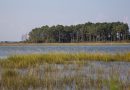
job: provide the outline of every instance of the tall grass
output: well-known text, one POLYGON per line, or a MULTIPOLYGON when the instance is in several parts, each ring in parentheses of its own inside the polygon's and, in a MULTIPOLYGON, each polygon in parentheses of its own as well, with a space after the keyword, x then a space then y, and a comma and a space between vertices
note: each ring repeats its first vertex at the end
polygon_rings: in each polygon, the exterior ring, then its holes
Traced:
POLYGON ((84 63, 88 61, 130 61, 130 53, 116 54, 100 53, 82 53, 84 52, 80 53, 62 53, 54 52, 56 53, 52 52, 54 53, 37 54, 20 55, 9 56, 9 57, 5 59, 1 59, 0 62, 0 66, 6 68, 21 68, 34 67, 38 65, 41 65, 45 63, 52 64, 63 64, 78 63, 82 63, 82 62, 84 63))
MULTIPOLYGON (((120 72, 122 66, 118 68, 114 68, 114 66, 108 65, 111 67, 107 69, 99 67, 94 68, 95 65, 91 66, 93 62, 90 62, 79 69, 79 63, 77 64, 70 64, 66 63, 70 61, 70 59, 64 59, 62 60, 66 60, 65 64, 62 62, 60 62, 64 64, 55 64, 55 62, 54 62, 51 64, 48 62, 41 61, 38 63, 39 60, 35 61, 36 65, 25 66, 29 68, 22 69, 24 68, 19 66, 16 67, 15 64, 23 63, 19 61, 23 60, 21 55, 20 54, 21 58, 20 60, 16 59, 12 59, 17 56, 11 56, 9 60, 7 57, 7 61, 9 62, 5 62, 6 60, 0 61, 3 63, 8 65, 11 59, 13 63, 11 64, 15 63, 13 67, 13 65, 9 66, 3 66, 3 68, 0 68, 1 69, 0 74, 0 90, 64 90, 68 89, 79 90, 129 90, 129 82, 126 82, 125 77, 123 81, 122 78, 118 72, 120 72), (106 76, 105 71, 105 70, 109 70, 106 72, 108 72, 106 76), (105 79, 104 77, 105 75, 105 79)), ((77 54, 72 54, 72 55, 76 55, 72 57, 76 57, 76 60, 74 60, 71 58, 72 60, 72 62, 84 62, 84 58, 83 58, 85 54, 80 55, 78 52, 77 54), (81 56, 82 57, 78 58, 77 57, 81 56)), ((124 76, 129 77, 130 74, 127 74, 124 76)), ((24 61, 26 62, 27 59, 25 57, 24 61)), ((51 55, 53 54, 54 56, 54 53, 51 53, 51 55)), ((25 56, 29 56, 27 55, 22 55, 25 56)), ((56 55, 59 53, 55 53, 56 55)), ((62 54, 64 53, 60 53, 60 55, 62 54)), ((72 56, 71 55, 71 54, 68 55, 72 56)))
MULTIPOLYGON (((68 86, 68 89, 80 90, 84 90, 88 89, 91 90, 95 89, 100 90, 104 87, 110 88, 110 90, 120 90, 121 87, 123 85, 120 85, 121 83, 118 78, 114 79, 116 78, 112 78, 109 80, 104 80, 99 78, 95 80, 92 78, 85 76, 84 76, 81 74, 68 76, 60 77, 56 77, 54 76, 50 77, 49 75, 52 73, 48 72, 48 75, 41 79, 36 76, 32 75, 28 75, 28 74, 25 76, 20 75, 17 71, 9 69, 6 70, 6 71, 2 73, 2 79, 0 81, 0 89, 3 90, 30 90, 29 88, 33 88, 31 90, 45 90, 43 89, 52 90, 66 90, 68 86)), ((55 73, 56 75, 58 74, 56 73, 55 73)), ((121 89, 121 90, 125 90, 123 89, 121 89)))

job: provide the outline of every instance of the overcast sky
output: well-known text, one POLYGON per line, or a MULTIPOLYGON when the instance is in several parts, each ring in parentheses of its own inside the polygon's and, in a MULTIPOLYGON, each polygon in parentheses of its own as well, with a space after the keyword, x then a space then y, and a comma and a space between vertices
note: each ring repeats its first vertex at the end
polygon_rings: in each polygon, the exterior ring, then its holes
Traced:
POLYGON ((21 39, 22 34, 25 34, 31 31, 33 28, 38 27, 45 25, 55 25, 59 24, 66 25, 76 24, 88 22, 88 21, 93 22, 117 22, 115 21, 127 22, 129 25, 130 27, 130 0, 0 0, 0 41, 20 41, 21 39))

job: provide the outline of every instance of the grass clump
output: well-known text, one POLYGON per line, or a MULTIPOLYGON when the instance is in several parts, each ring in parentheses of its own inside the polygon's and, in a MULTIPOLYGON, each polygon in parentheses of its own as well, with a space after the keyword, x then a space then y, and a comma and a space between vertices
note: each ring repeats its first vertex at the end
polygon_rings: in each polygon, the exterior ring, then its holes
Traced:
POLYGON ((11 78, 16 77, 20 74, 17 72, 17 71, 9 69, 6 70, 5 69, 2 75, 2 77, 13 77, 11 78))
POLYGON ((82 64, 88 61, 130 61, 130 53, 116 54, 100 53, 46 53, 44 54, 35 54, 21 55, 17 55, 11 56, 5 59, 0 60, 0 66, 4 68, 21 68, 34 67, 38 65, 41 65, 46 63, 51 64, 63 64, 78 63, 76 64, 83 62, 82 64))
POLYGON ((2 88, 3 86, 4 90, 28 90, 29 87, 34 87, 32 88, 39 87, 41 85, 40 78, 39 80, 36 76, 32 76, 28 75, 24 76, 20 75, 21 74, 17 72, 19 71, 11 69, 7 69, 6 71, 5 69, 1 76, 0 84, 0 88, 2 88))

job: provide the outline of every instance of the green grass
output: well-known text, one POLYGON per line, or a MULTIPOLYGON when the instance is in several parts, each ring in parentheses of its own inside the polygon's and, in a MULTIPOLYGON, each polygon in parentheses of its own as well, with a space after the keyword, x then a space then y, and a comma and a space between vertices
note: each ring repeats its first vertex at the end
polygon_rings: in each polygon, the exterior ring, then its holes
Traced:
POLYGON ((69 64, 73 63, 80 64, 86 64, 87 61, 107 61, 105 62, 112 61, 130 61, 130 53, 116 54, 100 53, 68 53, 54 52, 56 53, 52 53, 38 54, 33 54, 23 55, 19 55, 9 56, 9 57, 5 59, 1 59, 0 62, 0 67, 7 68, 20 68, 35 67, 46 63, 49 64, 69 64))

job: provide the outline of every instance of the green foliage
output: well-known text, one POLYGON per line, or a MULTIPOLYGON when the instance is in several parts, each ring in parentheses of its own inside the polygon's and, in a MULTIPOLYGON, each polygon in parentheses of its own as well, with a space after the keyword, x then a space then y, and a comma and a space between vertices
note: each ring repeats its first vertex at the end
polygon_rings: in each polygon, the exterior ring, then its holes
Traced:
POLYGON ((60 42, 58 43, 65 42, 88 42, 103 41, 115 41, 128 40, 130 36, 129 33, 129 29, 128 24, 125 24, 121 22, 117 22, 107 23, 106 22, 102 23, 95 23, 87 22, 89 23, 75 25, 67 26, 60 25, 52 26, 50 27, 46 25, 47 26, 43 26, 40 28, 36 28, 32 30, 29 34, 29 38, 28 42, 39 43, 48 42, 46 43, 55 42, 60 42))

